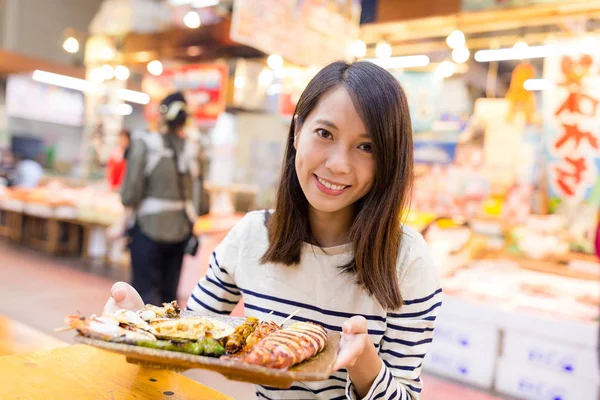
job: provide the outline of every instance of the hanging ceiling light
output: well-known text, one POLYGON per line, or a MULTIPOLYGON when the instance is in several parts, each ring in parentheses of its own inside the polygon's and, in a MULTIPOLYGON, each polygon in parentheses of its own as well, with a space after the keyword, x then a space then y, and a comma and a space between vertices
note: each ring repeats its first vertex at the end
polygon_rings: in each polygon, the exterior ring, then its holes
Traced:
POLYGON ((114 75, 116 79, 123 81, 128 79, 130 75, 130 71, 129 70, 126 66, 120 65, 114 68, 114 75))
POLYGON ((63 44, 63 49, 69 53, 74 54, 78 52, 80 47, 77 39, 71 36, 66 39, 63 44))
POLYGON ((183 21, 186 26, 191 29, 195 29, 201 26, 201 20, 199 14, 195 11, 190 11, 185 14, 183 21))
POLYGON ((89 80, 93 82, 98 84, 103 82, 105 78, 104 77, 104 73, 101 68, 94 68, 90 70, 89 75, 89 80))
POLYGON ((391 57, 392 53, 392 48, 389 43, 385 41, 381 41, 377 43, 376 48, 376 57, 379 58, 387 58, 391 57))
POLYGON ((452 76, 455 72, 456 70, 456 66, 457 65, 452 62, 448 61, 442 61, 444 62, 440 63, 436 69, 435 74, 439 77, 444 78, 448 78, 452 76))
POLYGON ((365 42, 361 40, 355 40, 350 46, 350 53, 353 57, 360 58, 364 57, 365 56, 367 52, 367 48, 365 42))
POLYGON ((263 69, 260 73, 258 78, 259 84, 262 87, 267 87, 272 83, 274 78, 272 69, 264 68, 263 69))
POLYGON ((271 69, 275 71, 280 70, 283 66, 283 60, 281 56, 277 54, 273 54, 269 56, 267 60, 267 64, 271 69))
POLYGON ((149 73, 155 76, 160 76, 163 72, 163 64, 158 60, 152 60, 154 61, 150 61, 147 65, 147 69, 149 73))
POLYGON ((469 58, 470 57, 470 53, 469 49, 465 46, 461 46, 463 47, 458 47, 453 50, 452 53, 452 57, 453 61, 459 64, 465 63, 469 58))
POLYGON ((364 61, 368 61, 378 65, 386 69, 396 69, 409 68, 424 67, 430 64, 430 58, 425 55, 413 55, 411 56, 392 57, 383 59, 367 59, 364 61))
POLYGON ((114 70, 112 66, 108 64, 104 64, 101 68, 102 73, 104 78, 104 80, 110 80, 114 78, 114 70))
POLYGON ((463 32, 459 30, 455 30, 447 37, 446 41, 447 45, 451 48, 454 49, 465 46, 466 41, 465 36, 463 32))

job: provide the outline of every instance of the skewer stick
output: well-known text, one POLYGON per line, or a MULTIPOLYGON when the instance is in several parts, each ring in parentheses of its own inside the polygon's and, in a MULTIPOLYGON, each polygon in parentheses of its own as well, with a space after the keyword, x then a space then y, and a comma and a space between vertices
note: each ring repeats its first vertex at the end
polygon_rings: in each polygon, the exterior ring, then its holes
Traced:
POLYGON ((261 319, 260 318, 259 323, 263 323, 269 316, 273 314, 273 311, 270 312, 270 313, 265 316, 261 319))
POLYGON ((69 326, 65 326, 67 327, 56 328, 55 327, 54 332, 61 332, 68 331, 73 329, 75 329, 69 326))
POLYGON ((283 327, 283 325, 299 312, 300 312, 300 309, 298 309, 291 314, 278 325, 281 327, 283 327))

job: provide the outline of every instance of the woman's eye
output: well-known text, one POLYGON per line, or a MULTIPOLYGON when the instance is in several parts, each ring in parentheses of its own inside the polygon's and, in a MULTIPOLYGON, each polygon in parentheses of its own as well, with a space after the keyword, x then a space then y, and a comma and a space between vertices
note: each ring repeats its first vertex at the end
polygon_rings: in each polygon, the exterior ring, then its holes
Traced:
POLYGON ((331 134, 329 131, 322 129, 317 129, 316 132, 319 136, 325 139, 327 139, 331 138, 332 135, 331 134))
POLYGON ((360 145, 359 148, 360 149, 367 152, 372 153, 373 151, 372 144, 370 143, 364 143, 360 145))

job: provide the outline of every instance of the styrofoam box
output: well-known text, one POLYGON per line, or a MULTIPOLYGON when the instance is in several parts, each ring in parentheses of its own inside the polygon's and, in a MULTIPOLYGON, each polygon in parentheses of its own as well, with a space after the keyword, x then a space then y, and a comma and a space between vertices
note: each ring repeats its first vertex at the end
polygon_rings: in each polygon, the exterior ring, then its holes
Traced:
POLYGON ((500 314, 500 327, 507 332, 520 332, 527 335, 550 340, 570 345, 586 347, 593 349, 598 348, 598 335, 599 323, 572 321, 545 316, 531 314, 514 310, 516 311, 505 312, 500 314))
POLYGON ((521 399, 532 400, 598 400, 599 396, 598 384, 588 379, 566 376, 561 373, 532 368, 531 367, 502 358, 498 362, 495 388, 498 392, 521 399))
POLYGON ((429 350, 423 365, 424 370, 487 389, 491 388, 493 384, 495 367, 498 353, 499 341, 499 331, 496 327, 476 324, 469 321, 457 319, 440 318, 436 323, 436 329, 434 333, 434 340, 429 350))
POLYGON ((499 326, 504 319, 503 315, 505 312, 498 307, 490 304, 482 303, 472 300, 449 296, 444 296, 444 303, 440 313, 440 318, 457 317, 463 320, 468 320, 480 325, 488 324, 495 326, 499 326))
POLYGON ((509 330, 505 332, 503 343, 503 358, 532 369, 537 368, 556 372, 565 376, 572 376, 590 379, 593 383, 600 384, 600 372, 597 354, 595 348, 566 344, 562 342, 551 341, 509 330))

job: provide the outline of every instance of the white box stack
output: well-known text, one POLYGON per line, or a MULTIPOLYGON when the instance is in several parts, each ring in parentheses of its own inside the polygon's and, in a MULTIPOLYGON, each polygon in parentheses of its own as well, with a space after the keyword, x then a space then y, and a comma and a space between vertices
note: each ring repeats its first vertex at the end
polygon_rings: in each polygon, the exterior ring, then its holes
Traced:
POLYGON ((566 321, 514 313, 509 313, 503 322, 504 334, 502 346, 502 355, 499 361, 495 388, 498 392, 525 399, 556 400, 599 400, 600 370, 597 357, 597 336, 598 324, 566 321))
POLYGON ((489 390, 494 382, 495 369, 499 346, 499 329, 494 323, 497 318, 493 309, 456 299, 446 297, 443 309, 437 320, 433 343, 424 362, 424 369, 437 375, 444 376, 489 390))

